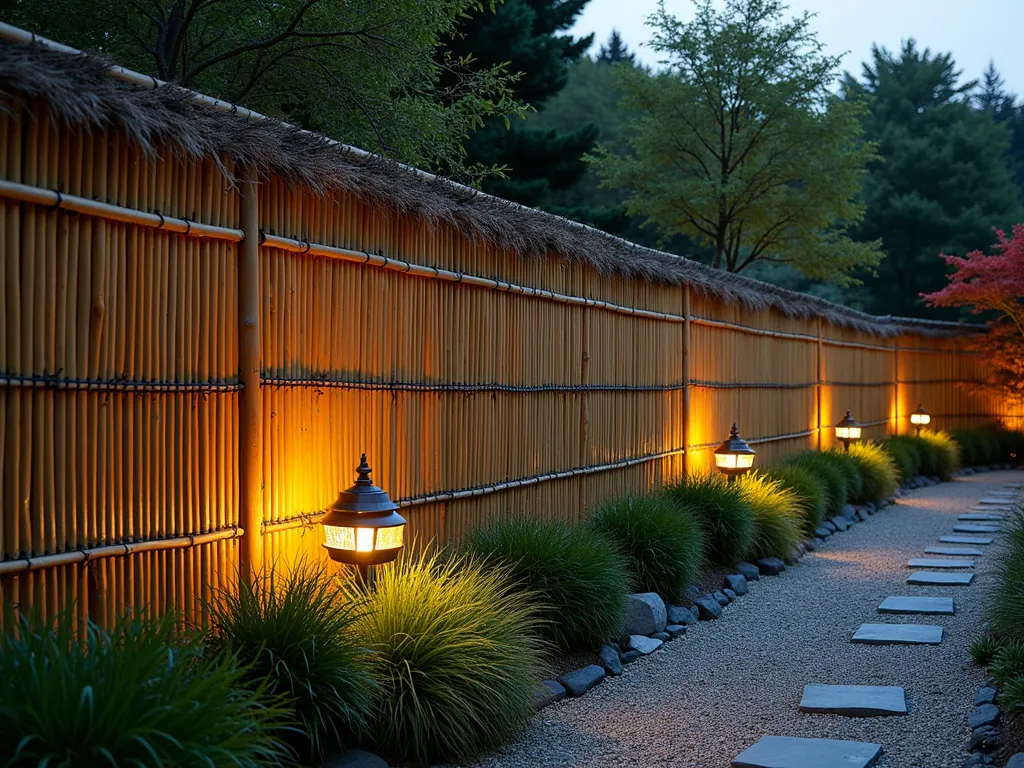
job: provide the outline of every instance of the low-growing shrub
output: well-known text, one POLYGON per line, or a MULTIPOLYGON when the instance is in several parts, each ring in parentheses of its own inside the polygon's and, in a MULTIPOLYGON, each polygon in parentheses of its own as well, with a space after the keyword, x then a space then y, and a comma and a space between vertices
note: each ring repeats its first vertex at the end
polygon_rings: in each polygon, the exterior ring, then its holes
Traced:
POLYGON ((1005 642, 994 655, 989 668, 993 676, 1000 684, 1004 684, 1015 678, 1024 677, 1024 641, 1013 639, 1005 642))
POLYGON ((863 482, 858 463, 846 452, 841 449, 832 449, 822 452, 823 457, 832 462, 842 473, 846 482, 847 495, 847 501, 851 503, 857 502, 863 495, 863 482))
POLYGON ((752 511, 744 502, 738 486, 730 483, 720 474, 700 473, 685 477, 678 482, 667 487, 664 493, 678 506, 691 512, 699 522, 704 532, 705 550, 710 560, 723 565, 731 565, 745 558, 754 540, 755 531, 752 511))
POLYGON ((915 437, 905 436, 903 439, 911 441, 915 448, 920 459, 919 474, 926 476, 938 476, 940 467, 940 462, 939 451, 935 443, 921 437, 915 437))
POLYGON ((901 481, 906 481, 920 474, 921 458, 917 445, 913 439, 902 436, 893 436, 881 441, 882 448, 887 451, 898 468, 901 481))
POLYGON ((511 588, 503 571, 461 558, 442 559, 439 555, 407 553, 392 565, 378 570, 375 587, 372 591, 359 581, 347 582, 345 588, 354 600, 367 600, 368 608, 356 621, 357 635, 374 653, 373 671, 378 685, 370 726, 370 739, 377 750, 396 759, 423 763, 457 760, 503 742, 534 713, 533 695, 539 683, 543 649, 536 639, 537 619, 531 594, 511 588))
POLYGON ((785 487, 777 480, 772 479, 761 473, 753 472, 740 477, 736 484, 743 500, 753 513, 754 527, 754 539, 746 554, 753 559, 769 557, 785 557, 794 550, 799 539, 805 516, 800 509, 802 502, 793 491, 785 487))
MULTIPOLYGON (((631 584, 627 560, 610 537, 589 526, 573 526, 560 521, 546 521, 519 516, 497 519, 473 530, 462 549, 485 567, 501 567, 513 586, 531 592, 537 601, 541 636, 558 648, 572 650, 596 648, 607 638, 616 634, 624 624, 626 600, 631 584)), ((660 535, 672 536, 672 532, 661 529, 660 535)))
POLYGON ((971 466, 989 463, 989 459, 986 457, 984 449, 980 442, 978 435, 972 430, 959 429, 950 431, 951 436, 958 446, 962 462, 966 466, 971 466))
POLYGON ((798 509, 802 517, 802 526, 805 533, 811 534, 823 521, 829 507, 828 491, 824 482, 808 469, 797 464, 793 463, 774 466, 766 471, 766 475, 794 493, 799 501, 798 509))
POLYGON ((975 639, 970 646, 970 654, 973 661, 978 667, 987 667, 1001 647, 1000 641, 995 637, 991 635, 986 635, 975 639))
POLYGON ((922 430, 919 439, 934 448, 934 474, 943 480, 950 480, 954 471, 960 466, 960 458, 957 444, 947 432, 940 430, 922 430))
POLYGON ((1003 682, 1003 689, 1000 696, 1000 703, 1004 709, 1010 712, 1024 710, 1024 676, 1019 676, 1003 682))
POLYGON ((288 763, 294 753, 274 735, 288 722, 288 710, 262 687, 247 688, 241 685, 241 667, 229 654, 203 658, 197 643, 171 643, 172 618, 149 621, 121 618, 108 633, 94 624, 77 628, 73 609, 66 609, 53 624, 22 617, 0 637, 0 763, 11 768, 101 766, 197 766, 247 768, 288 763))
POLYGON ((988 426, 974 430, 972 434, 978 450, 978 464, 993 464, 1003 461, 1003 440, 1000 432, 995 426, 988 426))
POLYGON ((606 502, 595 511, 591 524, 597 531, 615 543, 626 559, 632 576, 633 587, 639 591, 656 593, 669 601, 677 601, 686 586, 696 580, 703 562, 705 537, 700 523, 689 509, 681 506, 663 492, 652 495, 620 498, 606 502))
POLYGON ((369 653, 355 638, 352 627, 362 607, 346 599, 336 580, 320 565, 300 564, 282 577, 273 570, 247 583, 242 579, 237 591, 226 591, 211 606, 211 626, 207 647, 214 652, 227 652, 237 657, 245 667, 244 681, 253 689, 264 687, 269 693, 285 697, 298 728, 282 734, 303 758, 317 758, 345 748, 366 728, 374 688, 369 667, 369 653))
POLYGON ((847 484, 845 472, 836 465, 834 461, 823 452, 808 450, 797 454, 784 460, 783 465, 793 464, 805 469, 817 478, 826 486, 828 499, 828 510, 829 516, 839 514, 842 508, 847 502, 847 484))
POLYGON ((1003 523, 1004 535, 1003 546, 997 555, 996 580, 987 597, 987 606, 993 629, 1006 636, 1024 640, 1024 510, 1019 509, 1003 523))
POLYGON ((856 464, 861 480, 862 491, 859 497, 855 497, 854 501, 861 503, 872 502, 888 498, 894 494, 899 486, 899 470, 892 458, 881 446, 873 443, 858 443, 851 445, 848 455, 856 464))

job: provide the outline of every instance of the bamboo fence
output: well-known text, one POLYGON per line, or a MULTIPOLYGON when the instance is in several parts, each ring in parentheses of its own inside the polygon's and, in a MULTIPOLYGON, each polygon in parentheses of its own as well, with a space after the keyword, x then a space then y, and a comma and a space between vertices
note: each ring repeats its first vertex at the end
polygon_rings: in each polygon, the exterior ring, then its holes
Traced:
POLYGON ((973 426, 1008 415, 998 401, 969 395, 955 384, 984 376, 984 364, 956 336, 878 335, 728 303, 681 286, 624 278, 540 253, 530 260, 462 235, 453 227, 390 214, 348 193, 319 196, 282 178, 254 178, 221 157, 195 162, 143 152, 115 127, 87 130, 55 121, 42 100, 8 100, 0 106, 0 297, 0 501, 0 598, 51 613, 73 599, 81 617, 106 622, 124 610, 176 611, 200 624, 213 593, 266 564, 321 556, 318 514, 352 480, 360 452, 369 454, 375 481, 399 501, 418 541, 450 542, 492 516, 516 513, 576 521, 600 501, 711 467, 711 450, 737 421, 763 466, 796 450, 832 446, 832 426, 849 407, 872 437, 907 431, 910 411, 925 402, 939 427, 973 426))

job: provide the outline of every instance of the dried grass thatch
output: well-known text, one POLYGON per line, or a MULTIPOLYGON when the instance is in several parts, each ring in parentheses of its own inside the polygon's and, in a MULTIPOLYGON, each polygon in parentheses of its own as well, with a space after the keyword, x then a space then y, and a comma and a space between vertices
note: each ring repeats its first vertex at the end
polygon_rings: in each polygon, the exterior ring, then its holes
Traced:
POLYGON ((557 257, 573 263, 586 263, 602 273, 672 285, 689 284, 696 292, 755 310, 770 308, 792 318, 820 317, 834 325, 888 337, 907 331, 930 336, 962 333, 968 326, 870 315, 818 298, 715 269, 694 261, 630 243, 625 240, 554 215, 515 204, 332 141, 277 120, 219 109, 190 91, 153 81, 153 87, 142 87, 111 77, 111 64, 101 58, 40 42, 29 45, 0 39, 0 98, 44 101, 57 121, 83 128, 117 127, 148 153, 172 152, 186 158, 227 157, 236 163, 256 168, 263 178, 277 176, 327 197, 340 192, 349 193, 389 215, 414 217, 429 225, 450 224, 468 238, 511 251, 524 258, 557 257))

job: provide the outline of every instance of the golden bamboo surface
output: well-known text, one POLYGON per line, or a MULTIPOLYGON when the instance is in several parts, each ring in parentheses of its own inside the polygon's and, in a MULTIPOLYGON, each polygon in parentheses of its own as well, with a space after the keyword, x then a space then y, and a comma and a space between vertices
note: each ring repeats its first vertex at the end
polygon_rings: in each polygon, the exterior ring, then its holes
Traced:
POLYGON ((438 227, 374 208, 347 195, 324 200, 275 178, 259 180, 255 214, 262 245, 248 260, 241 256, 255 222, 243 216, 243 195, 212 163, 144 156, 115 131, 69 132, 37 105, 7 102, 0 111, 0 218, 0 457, 0 598, 51 612, 73 599, 81 615, 105 622, 126 609, 177 610, 189 621, 203 622, 205 600, 237 582, 242 555, 254 565, 322 556, 316 516, 353 478, 358 455, 367 452, 378 484, 403 504, 415 540, 445 543, 494 516, 517 513, 577 521, 606 498, 642 491, 712 465, 712 451, 734 421, 757 450, 760 467, 801 449, 832 445, 832 425, 850 408, 872 438, 908 430, 908 413, 923 401, 940 427, 973 426, 1006 415, 997 400, 969 395, 955 382, 983 377, 982 364, 956 339, 909 335, 887 338, 722 303, 685 288, 625 279, 542 255, 525 260, 438 227), (259 274, 240 273, 241 265, 254 262, 259 274))

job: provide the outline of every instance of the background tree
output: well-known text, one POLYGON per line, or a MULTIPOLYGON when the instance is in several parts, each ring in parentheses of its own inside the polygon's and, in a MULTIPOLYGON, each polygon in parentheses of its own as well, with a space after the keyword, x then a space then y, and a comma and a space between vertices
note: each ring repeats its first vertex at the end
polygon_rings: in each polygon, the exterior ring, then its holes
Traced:
MULTIPOLYGON (((538 111, 568 83, 570 65, 585 55, 593 40, 592 35, 577 39, 563 33, 571 27, 589 0, 504 0, 493 14, 486 9, 478 9, 460 22, 450 48, 457 57, 475 56, 476 66, 489 71, 507 64, 507 71, 519 74, 513 88, 514 96, 538 111)), ((485 191, 531 206, 543 205, 552 190, 564 189, 576 182, 585 170, 583 155, 593 147, 598 129, 587 119, 567 130, 535 127, 519 120, 507 121, 499 114, 473 132, 466 144, 469 162, 476 166, 505 168, 504 178, 490 178, 483 183, 485 191)))
POLYGON ((596 59, 597 63, 614 65, 623 63, 630 64, 635 64, 635 58, 633 53, 629 51, 617 30, 613 28, 607 43, 601 46, 599 53, 596 59))
POLYGON ((119 64, 284 118, 349 143, 416 165, 475 175, 487 169, 464 156, 464 137, 488 119, 500 121, 522 113, 522 106, 512 95, 513 80, 497 62, 485 65, 440 44, 451 36, 466 13, 493 16, 493 7, 478 0, 282 0, 271 3, 242 0, 12 0, 2 13, 5 20, 70 45, 108 55, 119 64))
POLYGON ((863 192, 867 212, 854 234, 864 239, 881 238, 887 257, 874 275, 864 275, 871 292, 870 310, 882 314, 949 316, 948 312, 927 309, 918 295, 938 290, 944 283, 946 264, 936 254, 942 252, 962 254, 992 244, 992 225, 1007 226, 1019 218, 1018 191, 1012 181, 1005 160, 1009 142, 1007 127, 996 123, 989 112, 972 109, 969 96, 976 83, 962 82, 950 55, 919 51, 910 39, 896 55, 882 48, 873 48, 871 62, 865 64, 860 82, 848 74, 842 87, 847 100, 868 105, 863 117, 865 136, 877 142, 880 160, 871 164, 863 192))
POLYGON ((931 307, 966 307, 974 314, 989 315, 990 334, 973 342, 976 350, 983 353, 991 371, 985 389, 997 394, 1019 400, 1024 393, 1024 224, 1016 224, 1010 238, 1001 230, 996 230, 998 241, 995 254, 989 256, 977 249, 963 257, 940 254, 940 258, 954 268, 947 285, 939 291, 922 296, 931 307))
POLYGON ((877 264, 880 256, 876 243, 854 243, 846 234, 846 226, 858 221, 863 211, 855 198, 865 165, 873 156, 871 146, 860 143, 859 106, 837 100, 828 89, 837 78, 838 59, 826 56, 809 25, 810 14, 784 21, 782 0, 727 0, 723 13, 717 13, 711 0, 700 0, 694 22, 684 24, 661 7, 648 23, 656 29, 650 45, 665 57, 664 69, 653 76, 627 68, 619 68, 626 106, 641 113, 633 122, 632 155, 604 148, 594 160, 605 185, 629 190, 628 212, 643 216, 665 235, 683 234, 699 239, 712 249, 712 265, 737 272, 762 259, 788 263, 810 277, 848 281, 851 270, 877 264))
POLYGON ((995 121, 1006 125, 1010 134, 1010 143, 1006 157, 1007 165, 1019 191, 1019 199, 1024 204, 1024 103, 1018 104, 1015 95, 1006 91, 1003 80, 991 62, 983 76, 977 92, 974 96, 974 102, 979 109, 989 112, 995 121))

